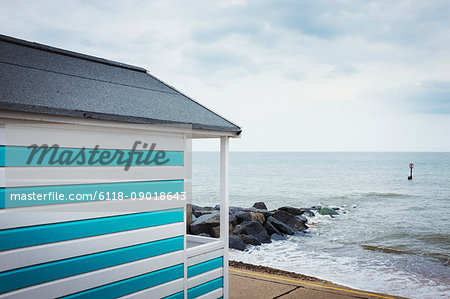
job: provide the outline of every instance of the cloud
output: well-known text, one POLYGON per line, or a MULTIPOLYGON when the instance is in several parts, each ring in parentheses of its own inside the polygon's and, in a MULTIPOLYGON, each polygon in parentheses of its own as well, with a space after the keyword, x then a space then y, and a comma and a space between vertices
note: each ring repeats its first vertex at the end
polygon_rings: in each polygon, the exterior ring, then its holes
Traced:
POLYGON ((417 113, 450 114, 450 81, 439 80, 437 81, 427 81, 417 84, 405 87, 401 93, 403 94, 404 105, 412 111, 417 113))
POLYGON ((358 73, 359 72, 358 69, 350 65, 337 65, 336 67, 335 65, 330 73, 330 77, 334 77, 347 76, 358 73))
POLYGON ((197 49, 194 51, 187 51, 186 56, 191 59, 191 62, 202 68, 206 71, 213 70, 216 72, 221 70, 224 68, 233 68, 237 66, 241 67, 245 65, 246 59, 235 52, 230 51, 216 50, 210 51, 202 49, 197 49))
POLYGON ((450 150, 450 141, 429 139, 435 130, 450 126, 448 97, 449 93, 450 69, 444 66, 450 65, 450 3, 446 0, 425 1, 413 0, 391 1, 384 0, 370 1, 344 0, 288 1, 260 0, 212 1, 202 2, 186 0, 160 1, 54 1, 44 0, 36 2, 18 0, 0 2, 0 25, 4 34, 144 67, 153 74, 229 118, 244 126, 244 138, 240 141, 237 149, 344 150, 378 150, 389 149, 414 150, 414 146, 401 138, 410 129, 403 126, 404 119, 414 118, 418 123, 416 133, 426 139, 428 149, 450 150))
POLYGON ((394 2, 385 0, 377 1, 325 1, 321 0, 313 1, 267 1, 255 0, 248 1, 243 5, 209 8, 203 19, 210 19, 211 22, 203 22, 204 26, 197 29, 193 36, 200 39, 212 41, 230 34, 237 34, 246 35, 250 38, 259 34, 264 25, 280 30, 288 31, 292 34, 328 39, 350 36, 360 36, 370 40, 387 41, 399 44, 421 43, 425 41, 430 41, 433 37, 430 32, 442 31, 445 25, 449 25, 450 4, 444 0, 430 2, 422 1, 398 1, 394 2), (214 22, 215 26, 210 25, 214 22))

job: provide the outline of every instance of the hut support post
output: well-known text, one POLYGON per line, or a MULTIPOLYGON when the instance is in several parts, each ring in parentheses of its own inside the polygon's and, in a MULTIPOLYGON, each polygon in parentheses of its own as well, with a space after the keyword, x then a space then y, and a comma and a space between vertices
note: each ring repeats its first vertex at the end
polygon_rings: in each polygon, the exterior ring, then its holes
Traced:
POLYGON ((229 173, 229 137, 221 137, 220 142, 220 188, 221 192, 220 209, 220 239, 224 242, 223 267, 223 299, 229 299, 229 282, 228 278, 229 274, 228 263, 229 232, 229 173))

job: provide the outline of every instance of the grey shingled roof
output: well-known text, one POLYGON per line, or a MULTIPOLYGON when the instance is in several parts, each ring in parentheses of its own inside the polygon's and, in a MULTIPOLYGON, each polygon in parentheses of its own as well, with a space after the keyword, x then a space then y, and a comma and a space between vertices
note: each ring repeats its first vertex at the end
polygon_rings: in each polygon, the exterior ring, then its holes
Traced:
POLYGON ((194 128, 199 129, 223 131, 241 133, 239 127, 152 76, 145 69, 112 61, 0 35, 0 109, 89 118, 137 123, 190 125, 194 128))

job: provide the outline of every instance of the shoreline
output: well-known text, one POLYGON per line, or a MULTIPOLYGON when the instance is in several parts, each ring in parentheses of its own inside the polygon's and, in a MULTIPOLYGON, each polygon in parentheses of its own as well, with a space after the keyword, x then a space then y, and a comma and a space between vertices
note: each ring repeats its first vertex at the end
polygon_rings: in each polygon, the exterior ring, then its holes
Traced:
MULTIPOLYGON (((300 280, 302 284, 309 282, 341 289, 349 289, 362 293, 371 293, 358 290, 369 289, 380 292, 395 292, 397 296, 384 295, 380 298, 405 298, 398 296, 417 297, 422 293, 432 297, 441 296, 445 291, 446 286, 441 281, 445 283, 445 279, 440 279, 433 285, 431 280, 423 281, 415 280, 415 272, 410 273, 400 269, 394 273, 395 282, 386 277, 387 272, 382 269, 367 269, 359 267, 351 267, 339 260, 323 261, 318 260, 316 264, 303 265, 308 259, 307 253, 298 253, 288 244, 297 246, 298 242, 294 239, 294 243, 289 243, 292 235, 298 238, 308 237, 310 231, 314 237, 319 222, 330 223, 332 218, 337 218, 348 213, 347 205, 333 206, 319 206, 302 207, 282 206, 275 209, 268 209, 264 202, 256 202, 250 207, 244 208, 236 206, 229 206, 229 246, 231 258, 243 262, 230 261, 230 267, 235 266, 246 271, 253 271, 267 275, 281 276, 300 280), (247 258, 240 258, 239 251, 249 251, 255 253, 247 258), (298 270, 313 275, 321 275, 324 279, 299 274, 291 272, 298 270), (267 262, 276 257, 280 258, 281 264, 267 262), (281 268, 277 269, 255 265, 260 263, 281 268), (339 282, 350 286, 341 285, 325 279, 335 279, 339 282), (345 274, 343 279, 339 279, 341 272, 345 274), (273 242, 274 246, 264 245, 273 242), (276 246, 279 241, 286 241, 276 246), (260 249, 255 249, 264 244, 260 249), (283 271, 282 267, 289 271, 283 271), (286 267, 281 266, 286 263, 286 267)), ((192 221, 189 225, 190 233, 208 237, 219 237, 220 206, 198 206, 192 205, 191 215, 192 221)), ((412 257, 402 257, 401 262, 409 262, 412 257)), ((316 253, 315 248, 308 248, 311 252, 316 253)), ((357 206, 353 204, 348 206, 353 209, 357 206)), ((445 269, 438 268, 443 274, 445 269)), ((313 242, 311 246, 319 246, 313 242)), ((361 254, 365 254, 364 247, 361 254)), ((432 270, 425 270, 429 274, 432 270)), ((245 298, 246 293, 241 293, 245 298)), ((261 295, 256 292, 255 296, 261 295)))
POLYGON ((319 298, 317 299, 326 298, 406 298, 402 297, 381 293, 356 289, 314 277, 270 267, 229 260, 230 274, 230 298, 243 298, 242 296, 249 298, 256 296, 259 298, 319 298))

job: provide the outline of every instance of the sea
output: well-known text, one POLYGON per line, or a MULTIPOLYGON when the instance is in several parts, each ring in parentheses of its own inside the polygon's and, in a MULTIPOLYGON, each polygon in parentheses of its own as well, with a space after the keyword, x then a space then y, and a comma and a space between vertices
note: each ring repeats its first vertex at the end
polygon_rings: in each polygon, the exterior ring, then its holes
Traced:
MULTIPOLYGON (((321 206, 339 208, 339 214, 333 218, 317 214, 308 218, 309 229, 283 240, 250 248, 243 252, 230 250, 230 259, 304 274, 359 289, 413 298, 450 298, 450 153, 381 152, 230 152, 230 206, 250 207, 256 202, 264 202, 270 210, 284 206, 303 207, 321 206), (414 164, 412 180, 408 180, 410 162, 414 164)), ((193 204, 204 206, 214 206, 220 202, 219 160, 221 156, 216 152, 194 152, 192 178, 193 204)))

